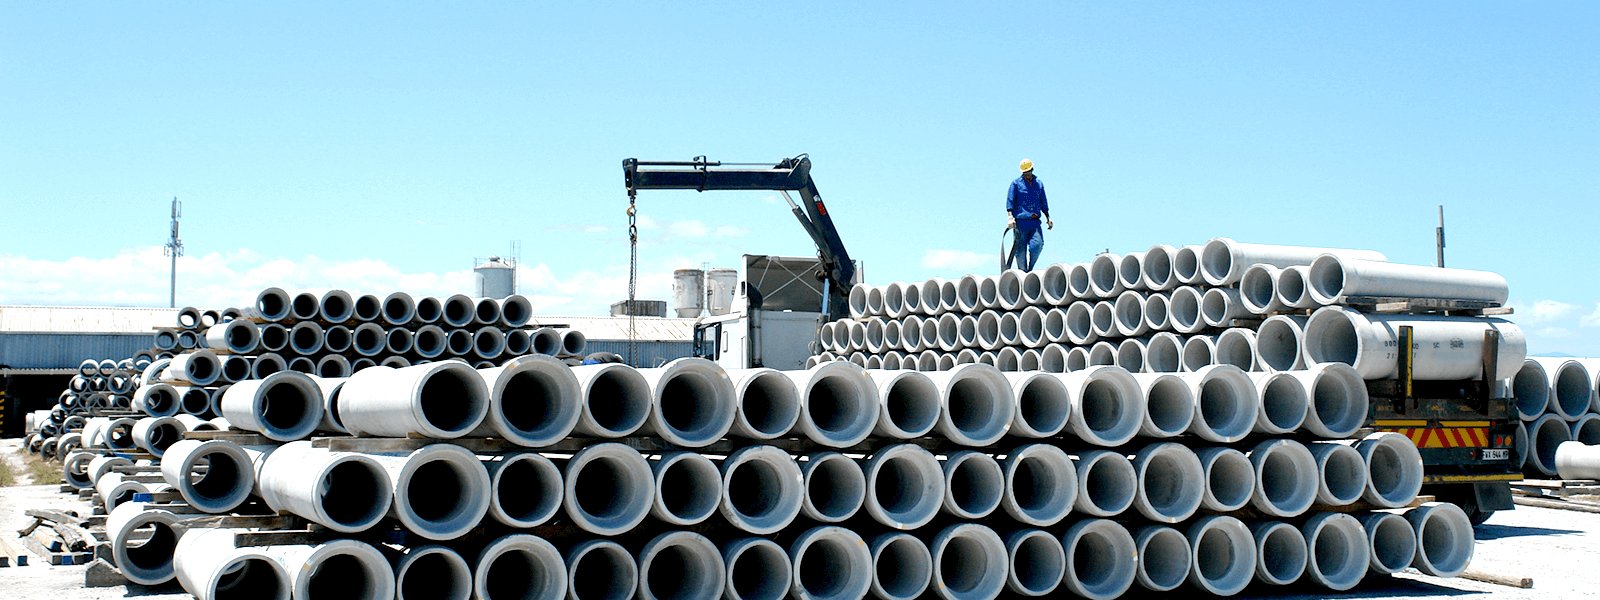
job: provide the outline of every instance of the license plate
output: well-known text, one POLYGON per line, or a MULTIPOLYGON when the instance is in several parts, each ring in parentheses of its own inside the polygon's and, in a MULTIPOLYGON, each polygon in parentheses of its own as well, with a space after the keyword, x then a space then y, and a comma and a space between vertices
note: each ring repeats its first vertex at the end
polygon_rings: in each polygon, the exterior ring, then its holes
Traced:
POLYGON ((1502 448, 1486 448, 1481 450, 1481 460, 1508 460, 1510 457, 1510 450, 1502 448))

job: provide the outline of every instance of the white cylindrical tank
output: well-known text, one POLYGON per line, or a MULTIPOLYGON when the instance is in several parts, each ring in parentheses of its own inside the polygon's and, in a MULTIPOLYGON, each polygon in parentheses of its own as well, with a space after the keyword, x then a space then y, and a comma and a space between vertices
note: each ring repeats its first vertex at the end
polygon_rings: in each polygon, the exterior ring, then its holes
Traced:
POLYGON ((677 316, 681 318, 692 318, 699 317, 704 306, 705 294, 705 288, 704 271, 697 269, 679 269, 674 271, 673 284, 673 295, 677 316))
POLYGON ((505 298, 515 293, 515 266, 497 256, 490 256, 486 262, 474 268, 475 290, 477 298, 492 298, 496 299, 505 298))
POLYGON ((705 276, 706 309, 710 315, 715 316, 728 314, 732 309, 733 301, 736 294, 738 282, 737 270, 725 268, 717 268, 706 271, 705 276))

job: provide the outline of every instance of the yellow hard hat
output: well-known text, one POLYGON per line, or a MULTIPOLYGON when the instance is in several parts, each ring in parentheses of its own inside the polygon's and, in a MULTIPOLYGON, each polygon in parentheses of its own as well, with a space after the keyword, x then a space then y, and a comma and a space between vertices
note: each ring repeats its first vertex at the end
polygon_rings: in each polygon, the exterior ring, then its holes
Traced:
POLYGON ((1027 172, 1033 170, 1034 166, 1033 161, 1030 159, 1026 158, 1022 159, 1019 165, 1019 170, 1022 172, 1027 172))

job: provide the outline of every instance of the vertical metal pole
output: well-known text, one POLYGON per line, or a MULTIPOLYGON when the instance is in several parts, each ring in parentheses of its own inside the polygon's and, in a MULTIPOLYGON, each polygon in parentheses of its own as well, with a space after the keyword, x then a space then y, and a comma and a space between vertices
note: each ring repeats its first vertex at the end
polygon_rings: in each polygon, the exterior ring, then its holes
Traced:
POLYGON ((1438 205, 1438 213, 1439 223, 1436 229, 1436 241, 1437 265, 1440 269, 1445 267, 1444 251, 1445 247, 1444 211, 1442 205, 1438 205))
POLYGON ((169 308, 175 308, 176 262, 177 258, 183 255, 184 248, 179 235, 179 220, 181 216, 181 203, 174 196, 171 206, 171 221, 170 238, 164 249, 164 253, 171 257, 171 269, 169 293, 169 308))

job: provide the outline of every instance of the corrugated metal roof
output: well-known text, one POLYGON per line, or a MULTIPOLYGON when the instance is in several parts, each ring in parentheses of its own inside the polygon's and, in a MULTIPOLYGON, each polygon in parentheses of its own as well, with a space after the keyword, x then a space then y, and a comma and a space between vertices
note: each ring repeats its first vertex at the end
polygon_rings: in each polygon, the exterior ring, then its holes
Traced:
POLYGON ((152 334, 155 327, 176 327, 178 309, 127 307, 83 307, 0 305, 0 333, 127 333, 152 334))
MULTIPOLYGON (((562 325, 580 331, 590 340, 628 340, 628 317, 613 317, 537 316, 530 321, 529 327, 562 325)), ((663 341, 692 341, 695 319, 650 317, 635 317, 635 327, 638 340, 663 341)))
POLYGON ((8 332, 0 335, 0 364, 15 369, 58 369, 75 368, 86 359, 102 360, 109 359, 118 360, 131 357, 139 351, 151 348, 154 341, 154 333, 132 334, 82 334, 14 333, 8 332))

